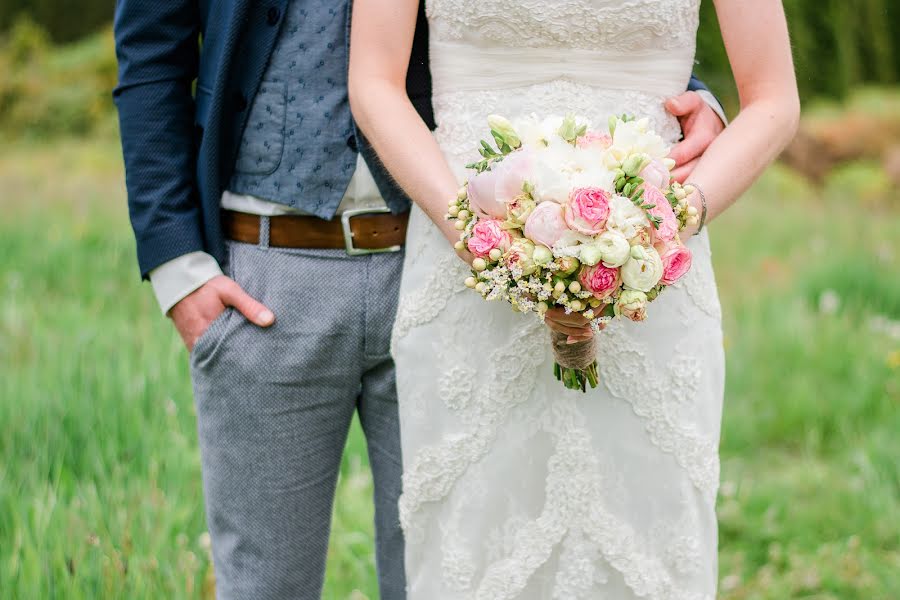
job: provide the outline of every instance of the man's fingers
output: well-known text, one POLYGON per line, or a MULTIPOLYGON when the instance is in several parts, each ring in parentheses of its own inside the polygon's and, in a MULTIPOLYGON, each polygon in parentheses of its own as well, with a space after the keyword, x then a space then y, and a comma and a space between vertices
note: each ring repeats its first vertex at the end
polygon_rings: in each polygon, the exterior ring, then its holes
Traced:
POLYGON ((234 307, 237 310, 247 319, 257 325, 263 327, 267 327, 274 323, 275 317, 273 313, 261 303, 257 301, 250 296, 238 285, 232 281, 222 287, 220 294, 225 305, 234 307))
POLYGON ((691 113, 698 110, 703 101, 699 94, 689 91, 674 97, 670 98, 665 102, 665 106, 668 111, 676 117, 680 117, 691 113))
POLYGON ((673 178, 680 183, 683 183, 688 180, 693 171, 699 162, 699 158, 695 158, 687 163, 673 170, 672 175, 673 178))

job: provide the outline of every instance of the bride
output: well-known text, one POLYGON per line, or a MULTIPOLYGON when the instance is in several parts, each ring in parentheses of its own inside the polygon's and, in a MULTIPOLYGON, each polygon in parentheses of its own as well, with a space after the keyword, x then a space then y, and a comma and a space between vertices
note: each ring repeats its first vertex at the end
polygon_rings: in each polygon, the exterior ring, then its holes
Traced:
MULTIPOLYGON (((583 394, 566 390, 554 379, 552 356, 545 325, 500 303, 487 303, 460 285, 469 269, 451 248, 458 232, 443 217, 481 138, 488 138, 486 116, 494 112, 508 117, 575 113, 602 125, 609 115, 625 113, 650 117, 653 127, 672 143, 679 138, 678 122, 664 111, 664 100, 683 91, 693 67, 699 0, 427 0, 437 129, 432 136, 405 95, 405 79, 419 0, 355 0, 353 16, 349 95, 357 120, 394 177, 416 203, 410 225, 393 351, 397 366, 405 473, 400 513, 407 540, 407 587, 410 599, 713 599, 716 593, 717 535, 714 507, 719 476, 718 447, 724 376, 721 317, 705 229, 687 240, 695 258, 690 274, 654 302, 645 323, 616 321, 599 334, 600 387, 583 394)), ((792 137, 797 124, 799 105, 783 8, 779 0, 716 0, 716 10, 740 94, 741 112, 701 158, 690 179, 700 189, 690 200, 713 221, 750 186, 792 137)), ((590 334, 584 323, 556 313, 546 324, 577 338, 590 334)))

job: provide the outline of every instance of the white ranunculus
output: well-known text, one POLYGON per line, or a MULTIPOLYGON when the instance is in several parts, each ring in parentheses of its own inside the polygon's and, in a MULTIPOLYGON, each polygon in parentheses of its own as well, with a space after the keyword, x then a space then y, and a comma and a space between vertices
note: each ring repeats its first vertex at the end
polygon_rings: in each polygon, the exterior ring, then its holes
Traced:
POLYGON ((641 229, 651 226, 643 210, 634 205, 630 199, 622 196, 614 196, 609 200, 610 210, 610 214, 607 220, 606 228, 621 235, 627 239, 632 239, 641 229))
POLYGON ((602 260, 605 267, 612 268, 616 268, 622 266, 628 261, 630 254, 630 245, 627 239, 619 233, 614 231, 605 231, 595 239, 595 246, 602 251, 602 260))
POLYGON ((621 268, 621 277, 626 288, 647 293, 656 286, 662 278, 663 270, 663 263, 657 251, 652 247, 645 247, 644 252, 644 258, 637 258, 631 257, 621 268))

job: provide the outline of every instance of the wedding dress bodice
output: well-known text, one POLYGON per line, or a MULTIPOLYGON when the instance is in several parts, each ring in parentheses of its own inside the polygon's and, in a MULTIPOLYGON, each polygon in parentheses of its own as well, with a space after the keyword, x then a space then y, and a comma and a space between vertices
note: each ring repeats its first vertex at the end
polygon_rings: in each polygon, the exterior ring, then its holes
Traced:
POLYGON ((428 0, 426 7, 430 28, 431 59, 438 140, 450 154, 455 167, 472 156, 477 140, 486 133, 485 116, 495 112, 511 118, 525 114, 574 113, 602 125, 609 115, 628 110, 632 115, 649 117, 662 136, 674 142, 681 133, 676 120, 664 111, 663 99, 685 91, 692 70, 700 0, 495 0, 428 0))

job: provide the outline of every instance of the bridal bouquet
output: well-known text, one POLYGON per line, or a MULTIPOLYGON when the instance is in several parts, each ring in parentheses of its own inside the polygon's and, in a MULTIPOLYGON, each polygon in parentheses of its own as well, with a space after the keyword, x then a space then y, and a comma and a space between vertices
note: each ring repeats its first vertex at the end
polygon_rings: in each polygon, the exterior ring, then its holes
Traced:
MULTIPOLYGON (((697 211, 686 201, 691 189, 672 182, 669 172, 675 163, 666 158, 669 149, 660 136, 648 128, 648 120, 611 116, 606 130, 592 129, 589 122, 575 117, 526 118, 514 124, 498 115, 487 118, 494 142, 480 141, 481 161, 466 166, 476 171, 449 204, 448 215, 461 235, 456 249, 468 249, 476 258, 465 284, 489 300, 505 300, 516 310, 544 315, 551 307, 563 307, 566 313, 580 313, 596 330, 615 316, 644 321, 648 304, 690 269, 692 254, 680 241, 679 231, 698 220, 697 211)), ((556 360, 555 375, 571 390, 597 386, 596 339, 568 345, 566 334, 550 333, 556 360)))

